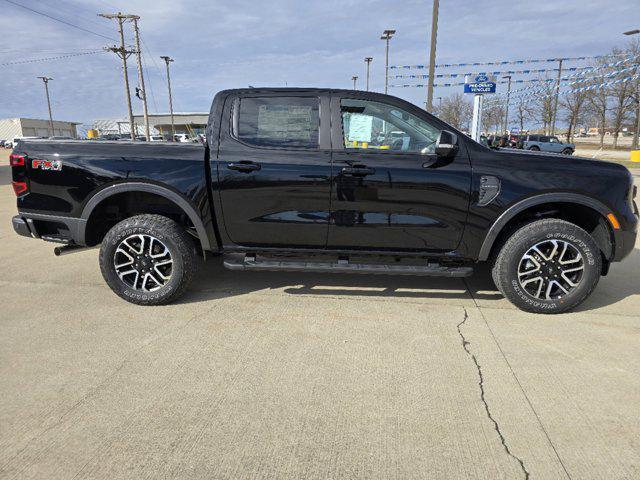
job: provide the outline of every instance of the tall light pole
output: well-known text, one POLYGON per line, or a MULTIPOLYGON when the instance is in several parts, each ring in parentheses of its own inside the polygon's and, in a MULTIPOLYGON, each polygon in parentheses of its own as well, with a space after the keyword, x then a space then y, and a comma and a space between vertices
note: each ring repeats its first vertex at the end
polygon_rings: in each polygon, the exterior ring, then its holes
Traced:
POLYGON ((508 128, 509 110, 510 95, 511 89, 511 85, 512 77, 511 75, 507 75, 502 77, 504 79, 508 79, 508 84, 506 100, 505 114, 504 125, 503 133, 505 133, 508 128))
POLYGON ((127 103, 130 129, 130 136, 132 141, 136 141, 136 135, 132 108, 131 101, 129 81, 128 77, 127 60, 128 56, 135 52, 126 49, 125 44, 123 25, 125 21, 132 17, 119 12, 116 14, 99 14, 98 16, 109 19, 116 19, 118 23, 120 40, 120 47, 108 47, 107 49, 117 54, 122 60, 126 99, 127 103))
POLYGON ((429 64, 429 72, 427 94, 427 111, 431 112, 433 108, 433 95, 435 71, 437 34, 439 7, 439 0, 433 0, 432 24, 431 33, 430 53, 429 64))
POLYGON ((386 41, 385 72, 385 88, 384 93, 387 94, 388 92, 388 87, 389 65, 389 42, 392 37, 396 32, 396 30, 389 29, 385 30, 380 38, 386 41))
POLYGON ((356 90, 357 83, 358 77, 359 76, 352 76, 352 78, 351 78, 353 82, 353 89, 356 90))
POLYGON ((554 104, 552 118, 551 130, 550 134, 555 136, 555 128, 557 116, 558 108, 558 104, 560 92, 560 88, 562 71, 563 59, 559 59, 558 74, 556 88, 556 92, 554 100, 554 104))
POLYGON ((55 136, 53 123, 51 105, 50 101, 50 97, 48 87, 48 82, 54 79, 49 77, 44 76, 40 76, 36 77, 42 80, 44 84, 45 88, 47 102, 48 108, 49 118, 50 136, 55 136))
MULTIPOLYGON (((636 126, 633 137, 631 150, 635 150, 639 148, 640 119, 640 80, 636 78, 636 100, 637 104, 636 113, 636 126)), ((623 33, 625 35, 630 36, 640 33, 640 29, 631 30, 623 33)), ((640 65, 636 69, 636 76, 640 71, 640 65)))
POLYGON ((369 87, 370 69, 370 64, 373 59, 373 57, 365 57, 364 62, 365 60, 366 66, 366 91, 369 91, 369 87))
POLYGON ((170 71, 169 64, 174 61, 168 56, 161 56, 160 58, 164 60, 166 64, 166 69, 168 89, 169 101, 170 112, 171 122, 171 130, 172 134, 171 141, 175 141, 175 129, 173 108, 172 99, 172 95, 170 75, 170 71))
POLYGON ((139 16, 132 16, 135 37, 137 62, 140 85, 142 96, 145 127, 145 133, 147 141, 151 141, 149 121, 147 100, 142 63, 139 31, 138 24, 139 16))

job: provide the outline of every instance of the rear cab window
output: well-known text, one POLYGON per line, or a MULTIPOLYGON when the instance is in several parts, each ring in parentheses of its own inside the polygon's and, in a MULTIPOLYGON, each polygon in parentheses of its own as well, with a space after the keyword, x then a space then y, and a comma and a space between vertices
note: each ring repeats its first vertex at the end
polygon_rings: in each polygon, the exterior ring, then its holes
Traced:
POLYGON ((319 133, 319 101, 318 97, 275 96, 265 97, 240 97, 235 118, 234 136, 243 143, 257 147, 318 149, 319 133))

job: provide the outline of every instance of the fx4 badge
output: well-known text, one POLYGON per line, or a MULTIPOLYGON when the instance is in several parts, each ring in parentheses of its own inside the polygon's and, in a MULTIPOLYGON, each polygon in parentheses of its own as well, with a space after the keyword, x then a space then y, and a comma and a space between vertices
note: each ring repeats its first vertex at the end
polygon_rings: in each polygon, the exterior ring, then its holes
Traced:
POLYGON ((54 160, 32 159, 32 169, 40 169, 48 171, 62 171, 62 160, 54 160))

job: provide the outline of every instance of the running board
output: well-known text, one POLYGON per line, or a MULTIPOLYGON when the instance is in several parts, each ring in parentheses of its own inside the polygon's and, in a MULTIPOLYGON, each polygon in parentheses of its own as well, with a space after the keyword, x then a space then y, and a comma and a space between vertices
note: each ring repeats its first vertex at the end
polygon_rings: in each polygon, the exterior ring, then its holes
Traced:
POLYGON ((458 266, 454 267, 446 266, 436 263, 426 263, 422 265, 369 264, 351 263, 346 259, 341 259, 336 262, 315 262, 300 260, 279 260, 270 258, 258 259, 253 254, 233 253, 224 255, 224 267, 230 270, 277 271, 293 271, 323 273, 348 273, 402 275, 431 276, 452 277, 467 277, 473 274, 473 268, 458 266))

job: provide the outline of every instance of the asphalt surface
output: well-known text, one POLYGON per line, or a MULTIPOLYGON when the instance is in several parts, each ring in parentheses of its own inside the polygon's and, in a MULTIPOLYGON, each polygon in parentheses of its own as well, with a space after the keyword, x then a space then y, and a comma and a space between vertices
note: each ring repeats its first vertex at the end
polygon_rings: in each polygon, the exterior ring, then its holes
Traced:
POLYGON ((0 479, 265 478, 436 479, 640 479, 640 250, 636 249, 623 264, 615 264, 589 300, 574 313, 554 316, 532 315, 515 309, 496 292, 485 269, 466 281, 458 279, 228 272, 215 261, 203 264, 191 290, 179 303, 163 307, 135 307, 113 295, 100 277, 96 249, 54 258, 52 244, 16 236, 9 225, 16 206, 5 165, 0 171, 0 479))

